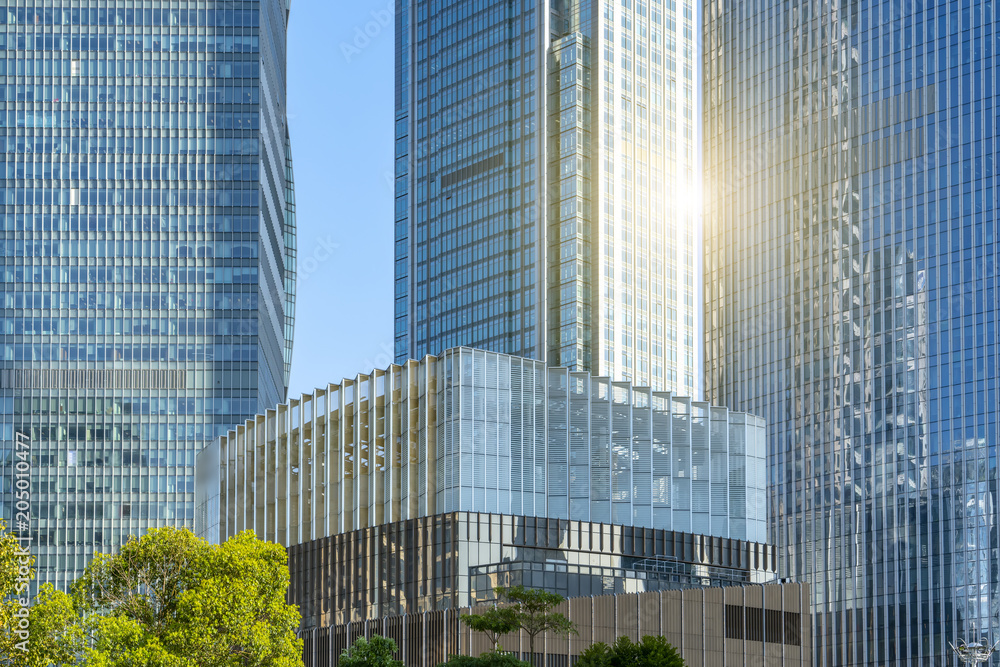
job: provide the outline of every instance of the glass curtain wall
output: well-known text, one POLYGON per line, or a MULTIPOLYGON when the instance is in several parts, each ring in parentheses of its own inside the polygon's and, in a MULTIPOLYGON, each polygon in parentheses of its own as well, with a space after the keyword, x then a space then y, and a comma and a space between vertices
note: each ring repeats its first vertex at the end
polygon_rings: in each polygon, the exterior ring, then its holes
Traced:
POLYGON ((661 390, 701 397, 701 272, 699 112, 697 44, 698 6, 689 0, 638 0, 623 3, 583 0, 473 2, 407 0, 398 11, 396 55, 396 362, 462 345, 529 357, 661 390))
POLYGON ((11 520, 12 438, 16 430, 31 436, 32 533, 40 580, 67 586, 96 550, 107 551, 151 527, 193 524, 194 453, 233 425, 286 398, 286 294, 294 277, 285 261, 288 246, 294 247, 294 224, 286 224, 286 211, 292 211, 290 161, 286 173, 285 68, 286 4, 281 0, 235 2, 29 1, 0 6, 0 140, 4 145, 0 186, 0 407, 3 431, 0 446, 0 515, 11 520))
POLYGON ((763 416, 768 424, 771 536, 778 548, 782 575, 811 583, 818 666, 957 664, 948 642, 1000 639, 997 510, 997 398, 996 203, 997 16, 994 2, 747 2, 737 6, 706 0, 704 43, 707 186, 707 383, 710 400, 763 416))

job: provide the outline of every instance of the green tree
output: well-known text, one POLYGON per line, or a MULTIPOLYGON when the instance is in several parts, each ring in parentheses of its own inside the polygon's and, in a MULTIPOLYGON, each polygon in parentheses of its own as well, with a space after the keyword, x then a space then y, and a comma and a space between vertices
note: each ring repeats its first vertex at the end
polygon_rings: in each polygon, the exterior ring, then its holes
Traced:
POLYGON ((0 518, 0 665, 12 664, 27 651, 27 636, 19 633, 23 607, 22 602, 27 596, 27 580, 34 576, 33 559, 23 551, 16 536, 8 532, 4 521, 0 518), (25 571, 22 576, 22 567, 25 571))
POLYGON ((79 657, 83 651, 84 633, 71 596, 62 591, 57 590, 51 583, 43 583, 31 606, 29 615, 30 631, 27 659, 25 663, 26 667, 48 667, 52 665, 76 665, 79 657))
POLYGON ((516 613, 511 607, 499 607, 495 606, 479 614, 468 614, 461 617, 460 621, 475 631, 483 632, 488 637, 493 648, 493 653, 501 653, 500 637, 519 629, 516 613))
POLYGON ((512 587, 496 587, 495 591, 499 599, 510 603, 515 613, 516 629, 522 629, 528 636, 530 657, 534 661, 535 649, 535 640, 537 636, 549 632, 556 636, 564 637, 577 633, 575 626, 564 614, 552 610, 566 599, 558 594, 543 590, 527 589, 519 585, 512 587))
POLYGON ((72 601, 68 595, 55 589, 51 584, 44 584, 36 598, 29 600, 30 583, 35 577, 34 558, 21 548, 17 538, 8 532, 5 523, 0 519, 0 667, 44 667, 74 663, 81 647, 82 635, 72 601))
POLYGON ((289 578, 286 552, 281 546, 257 540, 252 531, 246 531, 217 546, 207 544, 186 529, 164 528, 150 531, 140 539, 133 538, 115 555, 98 554, 72 588, 77 610, 83 614, 89 644, 85 652, 87 667, 297 667, 302 665, 302 642, 294 636, 300 619, 297 608, 285 603, 289 578))
POLYGON ((626 636, 619 637, 611 647, 601 642, 593 644, 581 654, 576 667, 685 667, 685 663, 677 650, 661 636, 646 635, 637 644, 626 636))
MULTIPOLYGON (((19 600, 10 598, 16 593, 19 564, 22 553, 20 545, 16 537, 7 532, 5 522, 0 518, 0 656, 8 656, 13 655, 15 650, 14 646, 19 636, 15 634, 17 623, 16 613, 21 606, 19 600)), ((30 568, 33 562, 30 558, 26 564, 30 568)))
POLYGON ((339 667, 404 667, 403 662, 392 658, 398 647, 393 639, 383 637, 379 635, 373 635, 369 638, 360 637, 348 648, 343 651, 339 658, 339 667))

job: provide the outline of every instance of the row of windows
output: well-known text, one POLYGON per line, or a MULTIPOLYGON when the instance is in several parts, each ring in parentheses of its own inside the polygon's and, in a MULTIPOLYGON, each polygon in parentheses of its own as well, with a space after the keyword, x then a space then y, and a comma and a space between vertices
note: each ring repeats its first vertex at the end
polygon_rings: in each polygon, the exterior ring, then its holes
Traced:
POLYGON ((57 231, 107 231, 130 232, 258 232, 258 216, 220 215, 133 215, 39 214, 35 215, 13 214, 0 215, 0 230, 20 232, 57 231))
POLYGON ((0 361, 90 361, 94 362, 139 361, 172 362, 224 362, 233 361, 256 362, 258 358, 258 344, 124 344, 80 343, 27 344, 19 343, 0 345, 0 361))
POLYGON ((105 33, 41 34, 0 34, 0 49, 27 51, 82 51, 137 52, 191 52, 214 53, 259 53, 259 38, 255 35, 222 36, 218 35, 130 35, 110 36, 105 33))
MULTIPOLYGON (((144 396, 126 397, 72 397, 0 397, 0 405, 4 414, 45 416, 54 415, 248 415, 257 412, 257 400, 252 398, 180 397, 164 397, 160 398, 144 396)), ((172 453, 168 463, 159 465, 174 465, 172 453)))
POLYGON ((33 76, 90 76, 105 79, 109 77, 162 77, 237 78, 259 78, 259 64, 257 60, 222 62, 211 61, 143 60, 108 59, 98 60, 60 60, 56 59, 36 60, 24 58, 7 60, 0 59, 0 75, 33 76))
POLYGON ((750 641, 776 643, 797 646, 801 645, 801 613, 748 607, 736 605, 725 605, 725 631, 727 639, 743 639, 750 641))
POLYGON ((131 129, 136 128, 151 129, 259 130, 259 113, 210 112, 206 113, 191 112, 89 111, 10 111, 6 114, 0 114, 0 127, 60 129, 131 129))
MULTIPOLYGON (((49 155, 74 154, 108 155, 112 154, 129 155, 143 154, 162 155, 166 154, 185 155, 234 155, 257 156, 260 150, 259 138, 227 137, 175 137, 125 136, 83 137, 61 136, 55 137, 25 136, 21 133, 8 132, 8 136, 3 137, 0 130, 0 151, 10 154, 45 154, 49 155)), ((149 133, 132 132, 136 135, 149 133)))
POLYGON ((50 188, 0 188, 0 204, 24 206, 38 205, 127 206, 183 206, 258 207, 260 203, 260 194, 258 189, 234 190, 186 190, 78 188, 51 189, 50 188))
MULTIPOLYGON (((92 179, 177 181, 255 181, 259 180, 259 163, 236 163, 190 164, 183 162, 178 164, 118 162, 107 160, 100 162, 33 162, 10 161, 5 164, 6 179, 92 179)), ((4 163, 0 161, 0 176, 4 171, 4 163)))
MULTIPOLYGON (((91 517, 87 512, 88 503, 82 504, 82 513, 78 512, 76 519, 108 519, 115 518, 181 520, 194 521, 194 502, 172 502, 152 501, 150 502, 122 503, 94 503, 95 513, 91 517), (97 507, 101 507, 99 517, 97 507)), ((84 529, 77 529, 75 542, 73 529, 60 529, 48 531, 41 530, 38 534, 38 543, 54 545, 84 544, 82 533, 84 529)), ((94 533, 96 544, 100 544, 101 530, 94 533)), ((67 487, 66 491, 73 492, 77 490, 75 484, 67 487)), ((105 488, 105 492, 111 492, 112 488, 105 488)), ((135 492, 140 492, 137 486, 135 492)), ((86 489, 80 488, 80 493, 86 489)), ((56 560, 50 557, 50 561, 56 560)))
MULTIPOLYGON (((110 104, 119 103, 163 102, 213 104, 259 104, 260 96, 258 87, 246 85, 210 85, 204 86, 132 85, 128 83, 124 85, 32 85, 22 80, 15 85, 0 86, 0 100, 23 102, 62 102, 110 104)), ((136 123, 125 127, 140 126, 136 123)))
MULTIPOLYGON (((62 448, 51 448, 39 453, 33 454, 33 460, 42 466, 90 468, 117 468, 123 466, 160 467, 175 467, 194 466, 196 452, 191 448, 177 449, 123 450, 116 445, 106 451, 101 449, 69 450, 62 448)), ((9 450, 5 453, 9 456, 11 452, 9 450)), ((4 456, 0 454, 0 461, 4 456)))
POLYGON ((0 240, 0 257, 28 258, 35 257, 67 258, 71 257, 92 258, 118 257, 168 258, 258 258, 258 244, 253 242, 209 241, 190 242, 176 241, 114 241, 92 240, 42 241, 0 240))
POLYGON ((120 283, 173 284, 193 283, 198 284, 220 283, 225 284, 254 284, 258 282, 258 266, 236 267, 222 267, 188 268, 166 267, 155 268, 111 267, 7 267, 0 268, 0 274, 5 282, 26 283, 92 283, 97 284, 120 283))
MULTIPOLYGON (((113 547, 122 545, 129 539, 130 530, 127 526, 128 517, 125 517, 126 527, 112 531, 109 526, 95 530, 88 528, 32 529, 32 542, 40 556, 36 564, 36 572, 47 574, 46 581, 54 581, 68 588, 84 569, 90 560, 93 547, 113 547), (56 547, 61 548, 69 547, 70 555, 54 553, 56 547)), ((181 511, 176 510, 177 517, 186 516, 181 511)), ((193 506, 190 513, 193 517, 193 506)))
POLYGON ((127 318, 62 318, 0 317, 0 334, 13 335, 160 335, 205 336, 258 335, 258 319, 233 319, 212 317, 207 319, 127 318))
POLYGON ((256 113, 240 113, 218 112, 201 113, 132 111, 38 111, 11 111, 0 115, 0 127, 42 128, 51 129, 131 129, 135 128, 179 130, 260 130, 260 115, 256 113))
MULTIPOLYGON (((151 424, 145 423, 137 425, 123 425, 120 430, 121 440, 139 443, 147 443, 153 441, 175 442, 180 440, 191 441, 211 440, 228 434, 232 424, 207 424, 203 423, 187 424, 151 424)), ((4 440, 13 440, 14 427, 13 423, 1 423, 0 428, 4 440)), ((108 426, 105 430, 113 435, 119 432, 108 426)), ((6 479, 0 476, 0 483, 6 479)))
POLYGON ((46 291, 42 292, 0 292, 0 308, 20 308, 53 309, 57 308, 96 309, 108 308, 154 310, 254 310, 258 309, 258 296, 256 292, 240 293, 206 293, 186 292, 157 293, 59 292, 46 291))
MULTIPOLYGON (((82 482, 74 477, 55 476, 41 479, 33 485, 33 490, 39 493, 63 493, 74 490, 85 490, 89 492, 128 492, 130 488, 135 492, 144 493, 194 493, 194 476, 160 475, 152 475, 114 476, 82 482)), ((94 517, 86 513, 79 513, 86 505, 82 503, 71 502, 66 504, 60 503, 56 506, 59 510, 56 516, 48 517, 43 514, 37 514, 34 518, 43 520, 49 518, 58 520, 68 518, 101 518, 100 513, 94 517)))
MULTIPOLYGON (((129 441, 147 443, 156 440, 169 444, 183 440, 188 442, 206 440, 213 440, 228 434, 232 424, 141 424, 134 427, 126 425, 126 431, 129 441)), ((14 440, 14 423, 0 423, 0 437, 4 440, 14 440)), ((0 496, 2 496, 3 485, 13 478, 0 476, 0 496)), ((4 460, 0 455, 0 465, 4 460)))
MULTIPOLYGON (((121 442, 125 441, 142 442, 147 440, 139 434, 145 429, 149 428, 156 429, 158 425, 114 424, 95 425, 91 424, 71 424, 67 426, 57 426, 27 427, 22 430, 29 432, 33 440, 46 443, 46 447, 51 448, 56 442, 121 442)), ((193 424, 189 425, 180 424, 176 426, 175 438, 180 439, 188 438, 193 439, 201 439, 201 435, 196 434, 193 424)), ((60 465, 71 465, 62 461, 60 465)), ((75 460, 71 466, 76 465, 75 460)))
MULTIPOLYGON (((49 520, 59 521, 69 519, 90 519, 121 518, 121 509, 117 503, 106 503, 99 501, 75 502, 37 503, 34 508, 34 518, 42 521, 49 520)), ((193 477, 155 476, 143 479, 141 492, 178 493, 193 493, 193 477)), ((122 491, 122 480, 116 477, 113 484, 109 479, 103 484, 95 485, 94 492, 106 491, 117 492, 122 491)), ((53 482, 41 482, 40 486, 57 488, 38 490, 43 493, 50 492, 56 493, 65 490, 66 484, 62 479, 59 483, 53 482)), ((126 477, 126 492, 129 481, 126 477)))
POLYGON ((68 9, 35 6, 18 8, 8 7, 0 11, 0 24, 37 26, 41 25, 108 26, 131 26, 135 25, 158 26, 256 27, 260 24, 258 11, 251 9, 220 8, 216 9, 179 9, 175 8, 137 9, 114 8, 68 9))

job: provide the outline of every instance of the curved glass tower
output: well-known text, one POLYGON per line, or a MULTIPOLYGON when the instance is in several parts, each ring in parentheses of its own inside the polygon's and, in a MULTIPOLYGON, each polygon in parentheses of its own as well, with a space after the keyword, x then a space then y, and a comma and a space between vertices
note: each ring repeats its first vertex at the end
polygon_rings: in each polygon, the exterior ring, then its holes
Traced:
POLYGON ((1000 635, 997 532, 997 343, 995 139, 998 24, 994 2, 748 2, 733 6, 706 0, 704 25, 706 202, 707 387, 709 400, 765 417, 768 425, 771 537, 779 549, 781 574, 812 583, 818 665, 953 665, 948 642, 1000 635))
POLYGON ((0 6, 0 140, 4 145, 0 186, 0 398, 0 515, 12 519, 13 434, 20 431, 32 439, 32 533, 40 578, 64 587, 95 550, 108 550, 153 526, 193 523, 193 456, 205 443, 286 396, 293 313, 286 304, 294 295, 294 201, 285 115, 285 46, 288 9, 285 0, 157 2, 114 0, 99 2, 29 0, 0 6))

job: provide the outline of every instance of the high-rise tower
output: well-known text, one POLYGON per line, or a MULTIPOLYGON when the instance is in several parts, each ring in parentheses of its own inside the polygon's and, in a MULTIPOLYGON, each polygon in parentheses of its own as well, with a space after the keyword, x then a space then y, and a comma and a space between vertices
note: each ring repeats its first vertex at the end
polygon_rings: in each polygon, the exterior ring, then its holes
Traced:
POLYGON ((3 178, 0 188, 0 272, 0 404, 3 426, 0 455, 0 514, 11 519, 12 437, 17 430, 30 435, 32 450, 32 529, 40 579, 65 585, 95 550, 107 550, 152 526, 193 523, 193 456, 206 443, 248 417, 285 398, 293 313, 286 304, 294 293, 294 205, 285 113, 286 0, 228 2, 26 1, 0 8, 0 94, 3 178))
POLYGON ((996 144, 998 19, 993 2, 724 2, 706 0, 704 15, 706 212, 707 389, 710 400, 763 416, 768 424, 771 538, 779 549, 781 574, 812 583, 818 666, 952 664, 948 642, 1000 636, 997 439, 997 276, 996 144))
POLYGON ((570 1, 403 0, 397 13, 396 162, 396 357, 401 361, 461 344, 525 356, 697 397, 701 390, 701 286, 699 114, 695 28, 698 8, 690 0, 570 1))

